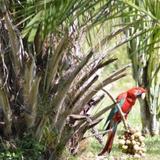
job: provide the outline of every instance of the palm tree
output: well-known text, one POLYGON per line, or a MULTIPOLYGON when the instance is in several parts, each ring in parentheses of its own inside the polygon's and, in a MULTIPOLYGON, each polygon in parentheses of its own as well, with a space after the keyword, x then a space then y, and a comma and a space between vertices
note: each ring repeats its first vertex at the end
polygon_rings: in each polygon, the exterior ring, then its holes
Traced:
MULTIPOLYGON (((1 53, 0 63, 1 67, 0 76, 0 103, 3 114, 3 136, 9 140, 13 136, 23 140, 25 134, 30 134, 37 139, 44 142, 48 151, 48 159, 58 159, 61 155, 67 143, 74 133, 80 130, 80 140, 87 129, 98 123, 97 118, 103 114, 108 108, 101 111, 96 114, 91 116, 92 125, 82 118, 82 121, 76 122, 77 115, 81 114, 84 108, 89 105, 92 106, 90 102, 94 100, 93 96, 105 86, 114 81, 126 75, 124 72, 128 66, 126 66, 112 73, 104 79, 102 83, 95 83, 100 76, 95 72, 115 61, 116 59, 110 56, 113 50, 127 42, 128 40, 121 41, 121 39, 114 45, 107 46, 107 51, 104 45, 111 43, 111 41, 130 26, 126 25, 125 27, 118 28, 114 31, 108 32, 97 42, 91 33, 101 34, 104 27, 106 27, 106 21, 118 16, 119 12, 117 8, 118 3, 116 1, 102 0, 94 0, 90 1, 80 0, 51 0, 41 1, 33 0, 13 1, 8 1, 0 0, 1 28, 1 33, 0 37, 1 53)), ((103 98, 102 96, 97 102, 103 98)))
POLYGON ((135 10, 135 14, 131 17, 125 19, 126 22, 134 22, 137 18, 141 16, 142 18, 141 22, 136 26, 128 31, 127 36, 132 35, 140 31, 140 30, 144 30, 144 33, 138 37, 128 43, 128 53, 132 61, 133 67, 133 76, 139 86, 142 86, 148 89, 148 95, 145 101, 140 101, 141 107, 142 129, 143 133, 149 133, 152 135, 158 134, 159 132, 159 121, 158 112, 160 105, 159 92, 160 94, 160 79, 159 75, 160 71, 160 63, 159 58, 160 54, 159 46, 160 36, 160 29, 159 24, 160 14, 159 10, 160 4, 159 0, 149 1, 151 0, 145 0, 141 1, 133 0, 132 3, 127 3, 130 7, 131 11, 135 10))
MULTIPOLYGON (((0 23, 1 27, 0 42, 1 55, 0 62, 1 67, 0 74, 0 104, 4 115, 3 136, 9 139, 13 136, 23 140, 24 135, 28 133, 38 140, 45 143, 48 154, 48 159, 58 159, 61 155, 67 143, 77 132, 81 141, 84 132, 95 124, 96 125, 99 121, 97 120, 108 108, 103 109, 96 114, 89 117, 92 124, 86 120, 82 113, 86 107, 93 107, 92 101, 97 92, 107 85, 126 75, 125 71, 128 66, 125 66, 105 77, 101 84, 96 81, 99 77, 97 71, 117 60, 111 56, 114 50, 133 39, 142 34, 145 30, 141 30, 133 35, 126 38, 123 33, 140 22, 141 17, 133 22, 117 27, 112 27, 113 24, 119 24, 119 17, 126 17, 135 12, 128 11, 129 6, 122 1, 106 0, 93 0, 89 1, 83 0, 28 0, 18 1, 10 0, 6 1, 2 0, 0 2, 0 23), (107 32, 103 30, 107 27, 107 32)), ((102 96, 97 102, 103 98, 102 96)))

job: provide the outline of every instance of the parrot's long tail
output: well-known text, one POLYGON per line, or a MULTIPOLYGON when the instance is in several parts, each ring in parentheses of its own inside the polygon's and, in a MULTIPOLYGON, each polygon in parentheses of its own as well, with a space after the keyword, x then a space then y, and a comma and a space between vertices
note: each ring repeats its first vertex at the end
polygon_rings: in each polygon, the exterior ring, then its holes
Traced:
POLYGON ((103 149, 98 155, 99 156, 100 156, 107 152, 110 153, 110 152, 112 148, 113 142, 117 128, 117 125, 115 125, 113 129, 111 129, 113 130, 109 132, 107 141, 104 148, 103 149))

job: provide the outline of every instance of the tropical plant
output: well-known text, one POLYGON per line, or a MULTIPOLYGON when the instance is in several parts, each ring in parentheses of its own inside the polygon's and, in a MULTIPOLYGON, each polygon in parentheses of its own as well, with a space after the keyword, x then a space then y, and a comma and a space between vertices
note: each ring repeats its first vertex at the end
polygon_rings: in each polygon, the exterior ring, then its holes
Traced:
MULTIPOLYGON (((2 136, 8 139, 14 136, 22 140, 25 134, 32 134, 33 137, 45 143, 48 155, 47 159, 58 159, 69 140, 77 132, 81 140, 85 131, 99 122, 97 118, 109 109, 107 108, 90 117, 90 122, 83 119, 77 123, 77 115, 82 114, 84 108, 93 106, 96 103, 92 103, 97 92, 110 83, 126 75, 124 72, 128 66, 126 66, 106 76, 102 83, 95 83, 99 77, 96 72, 106 66, 115 61, 116 59, 110 56, 113 50, 127 42, 129 39, 122 41, 118 35, 128 28, 129 26, 118 28, 113 31, 109 31, 102 36, 97 36, 102 34, 102 29, 107 26, 109 27, 109 23, 103 25, 107 20, 111 23, 112 18, 119 16, 117 8, 118 3, 116 1, 102 0, 83 1, 67 0, 60 1, 56 0, 37 1, 35 0, 11 1, 0 0, 1 28, 0 41, 1 49, 1 54, 0 63, 1 67, 0 76, 0 101, 2 117, 1 124, 2 136), (105 48, 105 44, 111 44, 114 38, 118 39, 116 45, 110 45, 105 48), (96 40, 91 33, 97 33, 96 40)), ((100 101, 103 96, 96 101, 100 101)))
POLYGON ((159 97, 160 91, 160 59, 159 61, 160 53, 159 45, 160 43, 160 26, 159 28, 160 13, 159 9, 160 5, 160 0, 155 0, 151 1, 149 0, 137 1, 139 0, 135 0, 125 3, 130 6, 129 9, 130 11, 136 13, 131 17, 125 18, 125 22, 134 22, 139 16, 143 17, 140 23, 139 23, 133 28, 128 31, 127 36, 132 35, 141 31, 144 30, 144 33, 128 43, 128 53, 132 61, 133 67, 133 76, 136 81, 138 85, 147 88, 148 92, 147 96, 145 101, 140 101, 141 107, 142 127, 143 133, 151 133, 151 135, 158 134, 160 130, 159 125, 159 115, 158 117, 160 106, 160 101, 159 97))
POLYGON ((109 109, 105 108, 89 118, 84 114, 86 110, 90 109, 95 103, 100 101, 104 96, 100 96, 96 101, 94 96, 105 86, 126 75, 125 71, 128 65, 106 76, 102 82, 98 84, 97 80, 99 77, 97 71, 117 60, 111 56, 114 50, 133 39, 142 34, 144 30, 137 32, 130 36, 126 37, 123 33, 140 22, 143 16, 141 16, 133 22, 118 26, 120 22, 118 17, 126 17, 131 16, 133 12, 126 9, 130 6, 123 1, 105 0, 93 0, 89 1, 83 0, 27 0, 20 1, 14 0, 0 0, 0 27, 1 32, 0 37, 0 50, 1 54, 0 61, 0 89, 1 123, 2 136, 6 138, 17 137, 22 140, 26 133, 32 136, 46 145, 47 159, 58 159, 61 155, 68 141, 78 134, 78 141, 81 140, 85 131, 99 122, 98 118, 109 109))

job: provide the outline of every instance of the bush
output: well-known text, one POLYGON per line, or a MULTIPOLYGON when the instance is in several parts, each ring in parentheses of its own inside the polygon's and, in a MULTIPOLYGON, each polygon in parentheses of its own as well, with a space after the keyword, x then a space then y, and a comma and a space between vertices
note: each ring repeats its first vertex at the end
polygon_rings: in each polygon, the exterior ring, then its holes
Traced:
POLYGON ((36 139, 29 135, 25 135, 22 139, 18 139, 15 141, 14 142, 5 140, 1 140, 0 147, 0 159, 9 160, 36 160, 41 158, 43 154, 45 148, 44 145, 37 141, 36 139))

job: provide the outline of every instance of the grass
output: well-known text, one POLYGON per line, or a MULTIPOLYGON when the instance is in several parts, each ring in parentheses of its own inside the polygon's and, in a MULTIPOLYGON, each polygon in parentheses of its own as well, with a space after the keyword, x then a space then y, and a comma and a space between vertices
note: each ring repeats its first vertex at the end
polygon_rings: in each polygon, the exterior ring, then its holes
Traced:
MULTIPOLYGON (((73 156, 68 157, 67 160, 96 160, 97 154, 101 151, 102 147, 96 140, 95 138, 88 138, 88 139, 82 142, 80 148, 80 150, 77 155, 73 157, 73 156)), ((147 160, 159 160, 160 158, 160 136, 150 137, 149 135, 147 138, 146 136, 145 142, 147 151, 146 152, 146 156, 140 159, 147 160)), ((117 141, 117 137, 122 133, 123 129, 123 123, 121 123, 118 127, 117 135, 116 136, 114 141, 113 148, 111 154, 111 160, 136 160, 136 158, 131 157, 121 152, 122 151, 118 148, 117 141)), ((127 90, 127 89, 132 87, 131 84, 135 85, 134 84, 134 83, 130 76, 128 77, 127 77, 117 83, 113 84, 112 88, 110 88, 110 91, 115 98, 120 92, 127 90), (114 87, 115 85, 116 87, 116 88, 114 87)), ((128 117, 128 121, 131 126, 139 130, 141 130, 140 111, 140 109, 138 100, 130 113, 128 117)), ((101 108, 110 104, 111 104, 111 101, 107 96, 104 101, 97 107, 99 109, 95 109, 94 112, 95 112, 101 108)), ((101 130, 104 123, 104 121, 102 121, 102 123, 98 126, 97 127, 101 130)), ((107 136, 108 135, 104 136, 104 141, 106 141, 107 136)), ((106 160, 109 158, 105 158, 102 160, 106 160)), ((106 118, 108 113, 105 114, 106 118)))

